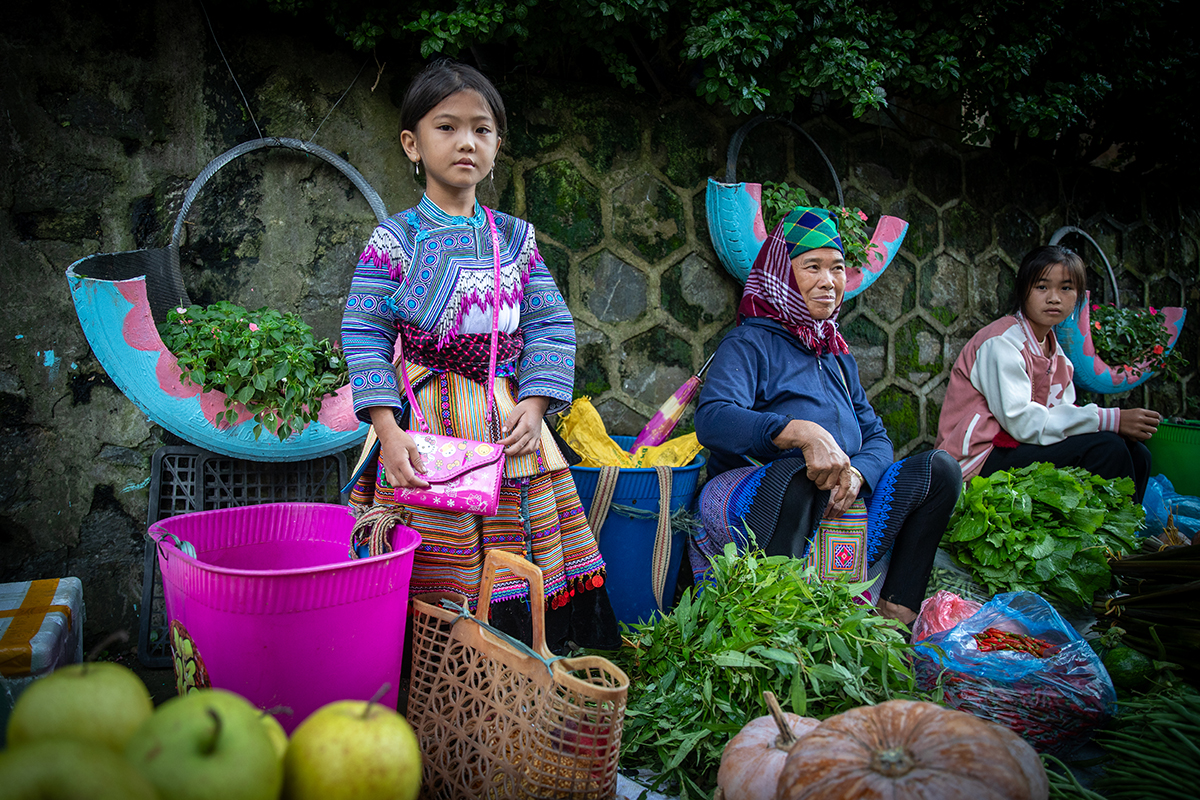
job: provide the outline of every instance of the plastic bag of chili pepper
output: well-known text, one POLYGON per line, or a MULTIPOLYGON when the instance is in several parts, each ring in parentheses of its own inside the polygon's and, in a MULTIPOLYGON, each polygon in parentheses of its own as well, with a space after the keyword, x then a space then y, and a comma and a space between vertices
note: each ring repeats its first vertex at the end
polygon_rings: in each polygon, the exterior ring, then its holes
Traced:
POLYGON ((1088 740, 1094 729, 1105 723, 1115 710, 1116 692, 1102 662, 1083 638, 1039 595, 1029 592, 1001 593, 954 627, 930 635, 916 644, 916 672, 923 689, 933 689, 940 681, 947 705, 1003 725, 1017 732, 1039 751, 1063 756, 1088 740))

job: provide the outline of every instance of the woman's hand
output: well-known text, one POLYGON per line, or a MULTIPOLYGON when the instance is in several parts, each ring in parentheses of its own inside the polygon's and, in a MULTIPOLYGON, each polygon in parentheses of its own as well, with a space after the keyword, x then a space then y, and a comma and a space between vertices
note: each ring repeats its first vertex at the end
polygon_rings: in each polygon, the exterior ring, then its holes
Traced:
POLYGON ((791 420, 773 442, 780 449, 800 448, 805 458, 807 475, 820 490, 831 491, 841 483, 850 465, 850 458, 841 448, 829 432, 815 423, 804 420, 791 420))
POLYGON ((860 474, 854 469, 849 467, 844 471, 842 479, 832 492, 824 514, 824 519, 837 519, 845 513, 857 498, 863 482, 860 474))
POLYGON ((1161 415, 1154 411, 1140 408, 1121 410, 1118 431, 1119 435, 1134 441, 1144 441, 1150 438, 1156 431, 1161 419, 1161 415))
POLYGON ((533 453, 540 441, 542 424, 549 401, 548 397, 533 396, 518 402, 502 428, 503 439, 499 442, 505 448, 505 455, 515 457, 533 453))
POLYGON ((413 438, 396 423, 392 407, 371 407, 370 413, 375 430, 380 442, 380 452, 379 457, 384 469, 383 477, 390 486, 408 488, 428 488, 430 484, 418 476, 427 472, 413 438))

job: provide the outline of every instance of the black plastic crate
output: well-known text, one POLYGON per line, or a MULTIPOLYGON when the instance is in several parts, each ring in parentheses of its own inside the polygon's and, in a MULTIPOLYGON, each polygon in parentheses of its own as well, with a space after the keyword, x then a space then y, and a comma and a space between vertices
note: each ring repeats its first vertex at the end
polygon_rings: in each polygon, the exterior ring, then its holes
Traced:
MULTIPOLYGON (((346 457, 340 453, 322 458, 298 462, 255 462, 223 456, 194 446, 163 446, 155 452, 153 459, 147 525, 183 513, 276 502, 310 502, 345 503, 347 499, 340 491, 348 480, 346 457)), ((138 656, 143 665, 154 668, 171 667, 171 655, 166 631, 167 623, 155 546, 148 536, 144 548, 144 569, 142 601, 140 606, 138 656)))

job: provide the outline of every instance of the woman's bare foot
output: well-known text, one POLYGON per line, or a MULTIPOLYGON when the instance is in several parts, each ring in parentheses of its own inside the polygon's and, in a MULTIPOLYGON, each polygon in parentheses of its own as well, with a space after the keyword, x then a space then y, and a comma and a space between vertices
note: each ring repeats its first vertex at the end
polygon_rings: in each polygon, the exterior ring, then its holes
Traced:
POLYGON ((884 600, 880 599, 877 606, 880 616, 892 619, 896 619, 911 627, 912 623, 916 620, 918 613, 907 607, 884 600))

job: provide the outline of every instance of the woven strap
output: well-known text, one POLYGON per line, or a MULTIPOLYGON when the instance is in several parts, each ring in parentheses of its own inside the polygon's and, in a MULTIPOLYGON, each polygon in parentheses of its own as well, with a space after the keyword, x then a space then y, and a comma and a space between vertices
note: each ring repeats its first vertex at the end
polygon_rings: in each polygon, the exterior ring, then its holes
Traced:
POLYGON ((611 506, 617 481, 619 477, 619 467, 613 466, 605 466, 600 468, 596 487, 588 516, 588 521, 594 537, 598 537, 606 519, 611 506))
POLYGON ((672 469, 667 466, 655 466, 658 475, 660 499, 658 521, 651 565, 651 578, 653 591, 660 613, 666 614, 663 595, 668 577, 672 546, 670 505, 672 482, 672 469))
POLYGON ((351 558, 357 558, 356 547, 366 542, 369 556, 373 557, 392 551, 387 537, 397 525, 403 523, 406 511, 404 506, 373 505, 357 517, 351 533, 351 558))
MULTIPOLYGON (((659 507, 651 567, 651 584, 659 612, 666 613, 663 596, 669 575, 672 550, 672 528, 670 507, 673 469, 668 466, 656 466, 659 486, 659 507)), ((588 516, 589 525, 597 539, 611 507, 620 468, 615 466, 600 467, 596 488, 588 516)))
MULTIPOLYGON (((491 209, 484 207, 489 225, 493 251, 494 283, 492 324, 490 341, 488 378, 486 388, 487 397, 485 409, 485 420, 489 430, 491 426, 494 397, 494 379, 496 366, 500 299, 500 246, 498 232, 493 213, 491 209)), ((402 379, 412 412, 422 432, 431 433, 430 429, 416 400, 407 375, 406 362, 403 355, 403 337, 400 337, 401 351, 400 362, 402 379)))

